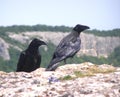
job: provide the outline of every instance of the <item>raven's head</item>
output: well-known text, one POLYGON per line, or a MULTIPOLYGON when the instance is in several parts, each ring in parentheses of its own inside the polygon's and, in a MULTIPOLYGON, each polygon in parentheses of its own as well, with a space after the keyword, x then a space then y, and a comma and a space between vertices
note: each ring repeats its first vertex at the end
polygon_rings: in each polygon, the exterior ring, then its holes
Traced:
POLYGON ((37 48, 42 45, 47 45, 45 42, 40 40, 36 38, 34 38, 30 44, 29 47, 36 48, 37 48))
POLYGON ((84 25, 78 24, 72 29, 75 31, 79 33, 85 30, 91 28, 89 27, 84 25))

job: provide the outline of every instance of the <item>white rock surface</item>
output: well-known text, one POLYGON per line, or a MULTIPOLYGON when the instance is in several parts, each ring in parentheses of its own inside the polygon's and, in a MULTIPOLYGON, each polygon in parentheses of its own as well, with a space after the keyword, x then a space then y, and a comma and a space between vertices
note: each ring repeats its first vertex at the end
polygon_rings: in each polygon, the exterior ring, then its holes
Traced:
MULTIPOLYGON (((116 47, 120 46, 120 37, 102 37, 96 36, 91 34, 81 33, 80 38, 81 36, 81 48, 80 50, 77 54, 77 56, 86 55, 101 57, 100 56, 108 57, 109 54, 113 52, 116 47)), ((13 39, 23 44, 27 43, 28 45, 30 42, 32 37, 33 38, 38 38, 46 42, 50 42, 54 44, 54 45, 58 45, 58 44, 62 38, 66 36, 66 35, 70 33, 70 32, 63 33, 61 32, 22 32, 18 34, 13 33, 11 32, 7 32, 8 37, 7 35, 6 37, 13 39)), ((2 59, 9 60, 10 58, 8 49, 8 45, 9 47, 11 46, 20 51, 22 51, 22 49, 21 48, 16 46, 16 45, 6 43, 1 37, 0 39, 0 56, 4 58, 2 59)))
MULTIPOLYGON (((0 97, 120 97, 120 72, 118 67, 116 71, 109 73, 103 73, 105 74, 99 73, 95 74, 94 76, 78 77, 75 78, 70 80, 57 80, 49 82, 49 78, 52 77, 55 79, 58 79, 67 75, 71 75, 73 72, 74 71, 79 70, 79 71, 83 70, 85 71, 93 67, 90 66, 95 66, 94 64, 90 63, 84 63, 80 64, 68 65, 63 66, 59 67, 55 72, 53 71, 44 71, 44 68, 37 69, 37 70, 30 73, 20 72, 16 72, 6 73, 1 71, 0 74, 0 97), (69 72, 68 71, 68 70, 72 72, 71 73, 69 72), (67 72, 62 72, 62 71, 66 71, 67 72)), ((111 68, 116 69, 115 67, 106 65, 101 65, 97 67, 99 68, 104 67, 107 69, 111 68)))
POLYGON ((9 46, 8 43, 6 43, 1 37, 0 39, 0 57, 3 57, 4 60, 9 60, 10 58, 9 51, 8 50, 9 46))
MULTIPOLYGON (((78 53, 77 55, 79 56, 82 55, 86 54, 84 55, 96 56, 100 57, 101 56, 107 57, 107 56, 115 50, 113 49, 119 46, 120 46, 120 37, 104 37, 96 36, 92 34, 81 33, 80 38, 81 36, 81 49, 78 53)), ((24 33, 15 34, 9 33, 9 37, 18 41, 22 43, 25 43, 29 41, 31 37, 36 37, 41 39, 45 41, 46 42, 50 42, 56 45, 58 45, 58 44, 62 38, 69 34, 70 32, 63 33, 61 32, 56 32, 58 33, 54 32, 22 32, 24 33)))

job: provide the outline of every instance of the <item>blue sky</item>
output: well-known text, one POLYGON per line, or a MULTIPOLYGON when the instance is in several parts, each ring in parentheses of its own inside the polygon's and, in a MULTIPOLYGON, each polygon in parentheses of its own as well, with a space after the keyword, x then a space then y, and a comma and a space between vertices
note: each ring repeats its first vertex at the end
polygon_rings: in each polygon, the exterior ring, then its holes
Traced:
POLYGON ((74 26, 77 24, 82 24, 87 25, 91 27, 91 29, 108 30, 116 28, 120 28, 120 0, 0 0, 0 26, 17 25, 34 25, 39 24, 54 25, 52 26, 59 25, 74 26))

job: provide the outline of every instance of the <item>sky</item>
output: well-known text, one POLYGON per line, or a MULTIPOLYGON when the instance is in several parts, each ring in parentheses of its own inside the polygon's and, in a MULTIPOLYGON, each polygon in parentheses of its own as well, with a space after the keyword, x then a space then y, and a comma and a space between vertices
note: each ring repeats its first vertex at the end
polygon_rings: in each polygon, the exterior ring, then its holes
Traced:
POLYGON ((111 30, 116 28, 120 28, 120 0, 0 0, 0 26, 22 25, 30 25, 43 24, 47 25, 56 26, 63 25, 73 27, 77 24, 81 24, 89 26, 91 29, 106 30, 111 30))

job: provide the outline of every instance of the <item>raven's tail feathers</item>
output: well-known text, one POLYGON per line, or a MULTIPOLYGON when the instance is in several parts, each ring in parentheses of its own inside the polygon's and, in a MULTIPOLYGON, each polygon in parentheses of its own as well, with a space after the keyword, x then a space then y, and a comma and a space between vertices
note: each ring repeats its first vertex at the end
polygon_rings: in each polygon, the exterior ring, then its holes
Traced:
POLYGON ((60 63, 55 63, 57 64, 53 64, 51 67, 49 63, 49 67, 46 68, 46 71, 55 71, 57 68, 59 64, 60 63))
POLYGON ((47 65, 46 71, 55 71, 55 70, 58 66, 59 65, 58 62, 59 62, 64 59, 54 58, 56 59, 51 60, 51 61, 48 66, 47 65))

